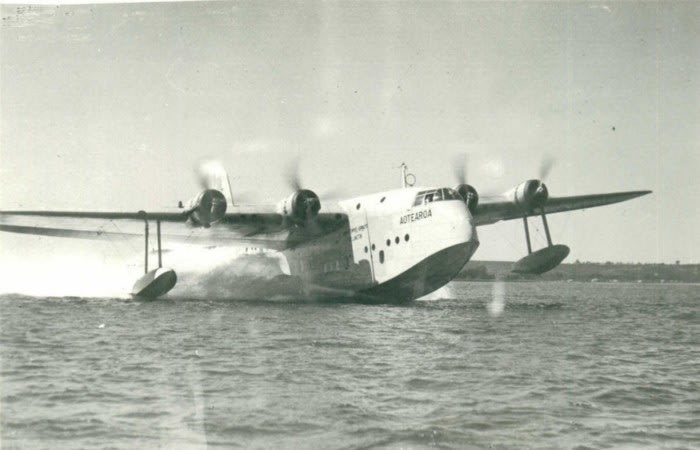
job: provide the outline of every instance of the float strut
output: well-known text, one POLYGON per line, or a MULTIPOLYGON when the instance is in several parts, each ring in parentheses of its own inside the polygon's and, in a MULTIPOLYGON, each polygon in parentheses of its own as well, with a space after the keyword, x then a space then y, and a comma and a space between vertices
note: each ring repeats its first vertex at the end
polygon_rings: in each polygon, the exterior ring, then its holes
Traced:
POLYGON ((158 267, 162 269, 162 264, 161 243, 161 224, 160 220, 157 220, 157 234, 158 254, 158 267))
POLYGON ((532 253, 530 238, 527 216, 524 216, 523 219, 525 233, 527 246, 528 251, 528 255, 532 253))
POLYGON ((165 294, 171 290, 175 285, 177 281, 177 276, 173 270, 162 268, 161 235, 161 225, 160 220, 156 220, 157 230, 158 262, 158 268, 151 271, 148 270, 149 238, 149 224, 148 217, 145 211, 139 211, 138 217, 144 219, 145 235, 144 262, 145 262, 144 275, 137 280, 134 284, 131 292, 133 296, 153 299, 165 294))
POLYGON ((148 273, 148 257, 149 225, 147 219, 144 219, 145 227, 145 250, 144 254, 145 256, 145 260, 144 273, 148 273))
POLYGON ((546 218, 546 215, 544 211, 544 208, 542 208, 541 213, 542 220, 544 228, 545 228, 545 232, 549 248, 553 245, 552 242, 551 237, 546 218))

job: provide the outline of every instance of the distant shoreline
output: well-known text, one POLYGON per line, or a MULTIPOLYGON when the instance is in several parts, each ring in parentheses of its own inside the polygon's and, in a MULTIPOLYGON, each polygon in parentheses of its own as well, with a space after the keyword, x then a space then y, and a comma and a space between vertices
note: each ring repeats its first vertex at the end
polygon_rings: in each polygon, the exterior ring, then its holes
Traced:
POLYGON ((542 275, 524 275, 511 272, 513 262, 503 261, 471 261, 465 267, 455 278, 456 280, 485 281, 497 279, 509 281, 568 281, 591 282, 620 282, 643 283, 700 283, 700 264, 662 264, 598 263, 584 262, 564 263, 551 271, 542 275))

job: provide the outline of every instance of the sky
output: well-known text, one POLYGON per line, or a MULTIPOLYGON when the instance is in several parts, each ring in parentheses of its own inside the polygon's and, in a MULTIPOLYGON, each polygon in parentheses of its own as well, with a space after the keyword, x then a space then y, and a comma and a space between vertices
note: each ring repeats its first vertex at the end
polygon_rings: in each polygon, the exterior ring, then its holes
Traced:
MULTIPOLYGON (((277 202, 290 193, 283 174, 291 161, 299 156, 303 185, 318 192, 340 189, 348 195, 360 195, 399 187, 399 165, 404 161, 421 185, 454 186, 454 155, 468 153, 468 181, 481 192, 502 192, 537 174, 540 161, 549 154, 556 162, 546 181, 552 197, 650 188, 654 194, 622 204, 548 217, 554 241, 572 247, 568 261, 700 263, 700 131, 700 3, 696 2, 210 2, 38 6, 1 5, 0 51, 0 209, 151 210, 174 206, 198 193, 192 166, 203 157, 217 157, 228 169, 234 191, 258 202, 277 202)), ((475 260, 518 260, 526 249, 520 220, 478 228, 481 245, 475 260)), ((33 245, 36 252, 67 250, 66 244, 45 239, 19 242, 27 237, 2 235, 0 244, 13 251, 33 245)), ((545 244, 540 221, 531 220, 535 248, 545 244)))

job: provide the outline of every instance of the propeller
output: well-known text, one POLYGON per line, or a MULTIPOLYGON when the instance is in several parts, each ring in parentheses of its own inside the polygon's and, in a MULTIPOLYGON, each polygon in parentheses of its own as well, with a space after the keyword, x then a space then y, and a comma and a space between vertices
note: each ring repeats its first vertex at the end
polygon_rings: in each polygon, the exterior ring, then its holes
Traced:
MULTIPOLYGON (((452 160, 452 164, 454 176, 458 184, 458 188, 462 185, 468 185, 469 162, 468 153, 465 152, 455 155, 452 160)), ((478 195, 488 197, 497 195, 501 192, 492 188, 484 189, 482 185, 479 190, 478 195)), ((460 194, 464 196, 464 190, 457 189, 460 194)))
MULTIPOLYGON (((305 191, 312 193, 303 188, 303 184, 299 173, 300 161, 300 157, 294 157, 287 165, 284 174, 286 184, 295 192, 305 191)), ((316 212, 320 206, 319 199, 309 196, 305 196, 303 205, 306 211, 305 227, 313 234, 320 234, 322 229, 313 212, 315 208, 316 212)))
POLYGON ((554 158, 550 155, 546 154, 543 157, 540 163, 539 172, 539 179, 543 181, 547 178, 555 162, 554 158))
MULTIPOLYGON (((300 158, 295 156, 287 165, 284 172, 284 179, 287 186, 293 191, 297 191, 305 189, 303 186, 305 184, 301 181, 300 172, 300 158)), ((344 198, 347 194, 343 188, 331 188, 318 192, 319 198, 326 200, 335 200, 344 198)))
POLYGON ((462 153, 457 155, 453 159, 453 167, 455 178, 459 184, 467 184, 467 168, 468 158, 466 153, 462 153))
POLYGON ((536 190, 533 196, 533 204, 542 208, 543 208, 548 198, 548 189, 544 181, 550 173, 555 161, 550 154, 544 154, 540 163, 538 177, 539 175, 539 182, 536 190))
POLYGON ((467 165, 468 161, 468 157, 467 153, 462 153, 457 155, 453 159, 453 168, 455 177, 458 184, 455 189, 457 192, 465 202, 469 210, 474 213, 478 204, 479 199, 479 195, 475 188, 467 183, 467 176, 468 170, 467 165))
POLYGON ((218 160, 208 159, 201 159, 195 166, 195 176, 200 186, 204 189, 217 189, 223 191, 222 186, 218 186, 220 179, 226 176, 226 172, 222 164, 218 160))
POLYGON ((298 191, 303 189, 299 173, 299 158, 295 156, 287 165, 284 175, 286 184, 294 191, 298 191))
POLYGON ((200 159, 195 165, 194 170, 196 180, 202 189, 212 189, 222 192, 228 204, 233 204, 233 197, 229 178, 225 169, 219 160, 211 159, 200 159))

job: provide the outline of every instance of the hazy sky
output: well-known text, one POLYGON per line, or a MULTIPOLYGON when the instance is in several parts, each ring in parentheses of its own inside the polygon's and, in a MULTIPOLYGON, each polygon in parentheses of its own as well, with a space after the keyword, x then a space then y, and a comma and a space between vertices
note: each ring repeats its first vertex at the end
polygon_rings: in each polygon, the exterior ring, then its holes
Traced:
MULTIPOLYGON (((172 206, 197 194, 191 166, 204 155, 220 158, 230 172, 235 193, 256 191, 258 201, 278 201, 289 192, 282 175, 289 160, 298 153, 302 158, 302 177, 307 187, 322 192, 340 186, 352 195, 399 187, 398 165, 405 161, 422 185, 454 185, 452 161, 456 153, 469 152, 469 181, 482 191, 502 191, 536 174, 543 154, 553 155, 557 162, 547 181, 552 196, 652 188, 655 194, 620 205, 550 217, 553 240, 572 246, 570 260, 700 262, 700 56, 700 3, 386 2, 303 3, 271 2, 217 2, 23 7, 3 4, 0 49, 0 208, 133 210, 172 206)), ((478 229, 482 243, 475 259, 519 259, 526 249, 519 221, 478 229)), ((538 232, 537 247, 545 242, 538 232)))

